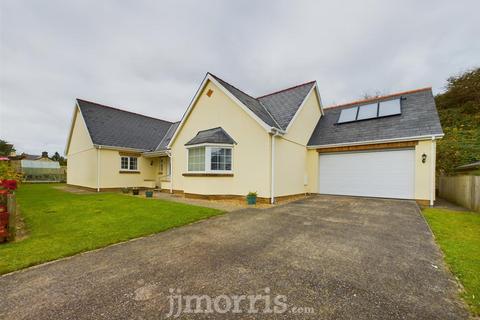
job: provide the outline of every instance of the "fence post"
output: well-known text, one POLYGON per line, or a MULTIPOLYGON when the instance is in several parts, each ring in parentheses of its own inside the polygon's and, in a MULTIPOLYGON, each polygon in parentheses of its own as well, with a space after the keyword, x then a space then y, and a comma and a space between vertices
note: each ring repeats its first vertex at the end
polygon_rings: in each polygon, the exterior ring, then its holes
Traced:
POLYGON ((9 212, 8 233, 9 231, 8 241, 11 242, 15 240, 16 232, 16 217, 17 213, 16 202, 16 198, 15 194, 8 194, 7 197, 7 211, 9 212))

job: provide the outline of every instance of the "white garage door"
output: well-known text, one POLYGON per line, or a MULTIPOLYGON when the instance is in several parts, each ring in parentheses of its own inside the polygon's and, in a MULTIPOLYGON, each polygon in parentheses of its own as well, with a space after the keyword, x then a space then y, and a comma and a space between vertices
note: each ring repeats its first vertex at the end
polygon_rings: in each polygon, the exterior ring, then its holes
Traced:
POLYGON ((344 153, 320 154, 319 169, 319 192, 323 194, 349 195, 358 196, 378 197, 408 199, 414 199, 414 166, 415 156, 414 150, 396 150, 392 151, 358 152, 344 153))

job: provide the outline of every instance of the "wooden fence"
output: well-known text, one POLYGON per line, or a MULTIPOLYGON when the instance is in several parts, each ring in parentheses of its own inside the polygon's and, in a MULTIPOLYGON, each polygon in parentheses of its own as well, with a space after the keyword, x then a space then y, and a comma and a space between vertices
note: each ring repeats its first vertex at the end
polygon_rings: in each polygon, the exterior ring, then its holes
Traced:
POLYGON ((467 208, 476 211, 480 211, 480 176, 466 175, 460 175, 456 176, 439 177, 439 196, 442 198, 467 208))

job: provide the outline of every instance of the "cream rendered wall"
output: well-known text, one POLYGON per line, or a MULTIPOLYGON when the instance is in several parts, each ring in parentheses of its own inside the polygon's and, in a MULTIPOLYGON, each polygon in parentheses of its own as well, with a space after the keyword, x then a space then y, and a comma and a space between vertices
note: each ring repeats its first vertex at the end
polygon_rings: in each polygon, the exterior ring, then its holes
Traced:
POLYGON ((77 107, 75 115, 72 133, 66 155, 68 160, 67 171, 67 183, 73 185, 83 186, 92 188, 96 188, 97 165, 96 160, 96 150, 93 145, 82 116, 77 107))
POLYGON ((158 174, 158 158, 146 158, 142 156, 138 157, 138 170, 141 173, 120 173, 121 156, 118 150, 99 149, 100 169, 100 188, 111 188, 134 187, 142 187, 151 188, 155 187, 157 174, 158 174))
POLYGON ((319 173, 319 154, 315 149, 311 149, 307 151, 307 173, 308 181, 307 192, 310 193, 318 193, 319 191, 318 181, 319 173))
MULTIPOLYGON (((415 149, 415 199, 420 200, 430 200, 430 192, 432 184, 432 178, 433 180, 433 187, 435 184, 435 177, 434 170, 432 170, 432 166, 431 161, 433 156, 433 164, 435 169, 436 154, 435 150, 436 146, 435 140, 425 140, 419 141, 415 149), (424 154, 428 155, 425 163, 422 163, 422 155, 424 154), (432 146, 433 148, 433 154, 432 151, 432 146)), ((435 199, 435 192, 433 192, 433 199, 435 199)))
POLYGON ((270 137, 264 128, 220 89, 216 85, 209 81, 200 95, 192 110, 174 141, 171 149, 173 161, 173 189, 182 190, 186 193, 209 195, 245 195, 250 191, 257 191, 259 197, 270 198, 270 137), (186 177, 181 174, 187 173, 187 151, 184 144, 194 137, 198 131, 221 126, 237 143, 233 148, 233 177, 186 177), (208 97, 206 93, 209 89, 213 90, 212 96, 208 97))
POLYGON ((309 152, 306 147, 311 135, 321 116, 319 99, 315 90, 313 90, 300 111, 286 134, 282 137, 276 137, 275 180, 275 196, 281 196, 297 194, 309 192, 315 184, 318 176, 312 175, 308 156, 309 152))

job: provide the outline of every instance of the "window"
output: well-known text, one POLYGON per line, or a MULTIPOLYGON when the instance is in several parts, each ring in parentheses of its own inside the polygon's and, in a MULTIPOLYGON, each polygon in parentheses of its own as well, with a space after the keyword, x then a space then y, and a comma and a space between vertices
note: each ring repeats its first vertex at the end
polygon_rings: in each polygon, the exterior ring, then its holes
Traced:
POLYGON ((127 157, 121 157, 121 169, 124 170, 128 170, 129 166, 128 167, 128 162, 129 158, 127 157))
POLYGON ((205 171, 205 147, 194 147, 196 148, 192 148, 188 149, 188 171, 205 171))
POLYGON ((206 146, 208 147, 194 147, 188 149, 188 171, 199 172, 228 172, 232 171, 232 147, 206 146))
POLYGON ((136 171, 138 170, 138 161, 137 157, 130 157, 122 156, 121 159, 121 170, 136 171))
POLYGON ((227 148, 211 148, 210 155, 210 170, 215 171, 219 170, 222 171, 231 171, 231 149, 227 148))
POLYGON ((129 170, 137 170, 137 158, 135 157, 130 157, 129 160, 130 158, 129 165, 129 170))

